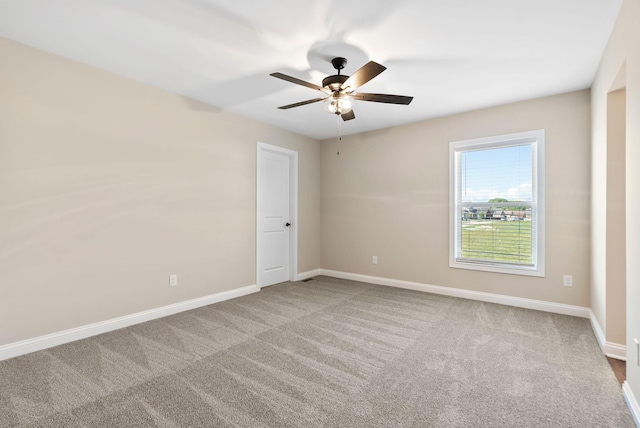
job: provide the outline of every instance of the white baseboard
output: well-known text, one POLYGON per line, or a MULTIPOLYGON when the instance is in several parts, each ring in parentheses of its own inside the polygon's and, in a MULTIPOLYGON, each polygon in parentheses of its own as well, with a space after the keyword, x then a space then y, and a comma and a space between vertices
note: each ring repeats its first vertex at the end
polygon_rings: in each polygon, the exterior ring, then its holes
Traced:
POLYGON ((625 381, 622 386, 623 392, 624 397, 630 410, 635 422, 636 426, 640 428, 640 406, 634 395, 633 391, 627 381, 625 381))
POLYGON ((619 344, 611 342, 605 342, 604 350, 603 351, 606 356, 612 358, 617 359, 623 361, 627 361, 626 352, 626 345, 619 344))
POLYGON ((261 291, 255 284, 243 287, 165 306, 144 311, 63 331, 0 346, 0 361, 33 352, 41 350, 115 330, 174 314, 261 291))
POLYGON ((317 276, 321 275, 321 269, 316 269, 314 270, 313 270, 297 274, 295 278, 295 281, 300 281, 317 276))
POLYGON ((624 361, 626 361, 626 345, 606 341, 604 333, 594 313, 590 309, 590 319, 591 325, 599 345, 603 353, 608 357, 624 361))
POLYGON ((586 318, 590 317, 590 309, 585 307, 576 306, 516 297, 449 287, 439 286, 421 283, 363 275, 329 270, 321 269, 321 274, 327 276, 401 288, 448 296, 512 306, 586 318))

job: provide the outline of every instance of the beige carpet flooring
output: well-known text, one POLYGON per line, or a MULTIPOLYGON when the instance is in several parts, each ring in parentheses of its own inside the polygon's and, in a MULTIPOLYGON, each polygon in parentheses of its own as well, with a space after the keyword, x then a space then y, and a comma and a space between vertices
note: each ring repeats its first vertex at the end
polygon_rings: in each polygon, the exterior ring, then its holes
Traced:
POLYGON ((634 423, 622 397, 621 388, 597 344, 588 321, 584 319, 318 276, 311 281, 270 286, 258 293, 0 362, 0 427, 484 427, 634 427, 634 423))

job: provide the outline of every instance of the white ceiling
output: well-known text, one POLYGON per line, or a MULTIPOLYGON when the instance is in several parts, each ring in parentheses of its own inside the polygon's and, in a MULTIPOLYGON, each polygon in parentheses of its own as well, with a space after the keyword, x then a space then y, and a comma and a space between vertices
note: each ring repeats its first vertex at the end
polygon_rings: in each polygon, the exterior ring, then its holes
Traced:
MULTIPOLYGON (((362 87, 361 91, 415 96, 413 103, 407 106, 355 101, 356 119, 342 124, 342 134, 351 134, 501 104, 590 87, 623 0, 235 0, 0 0, 0 35, 69 58, 289 130, 322 140, 337 135, 337 119, 323 110, 322 102, 280 111, 276 107, 318 97, 319 92, 268 76, 277 71, 319 84, 325 75, 334 74, 329 60, 335 56, 346 56, 349 62, 343 74, 351 74, 371 59, 384 65, 389 69, 362 87)), ((189 108, 198 108, 186 98, 189 108)))

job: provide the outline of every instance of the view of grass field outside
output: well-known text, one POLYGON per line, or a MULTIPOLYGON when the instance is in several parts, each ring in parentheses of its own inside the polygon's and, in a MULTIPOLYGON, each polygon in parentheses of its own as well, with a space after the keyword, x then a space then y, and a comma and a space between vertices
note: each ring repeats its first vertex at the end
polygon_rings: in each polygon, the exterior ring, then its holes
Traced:
POLYGON ((466 151, 460 154, 459 166, 460 198, 458 205, 458 245, 457 256, 459 260, 495 262, 522 265, 533 265, 532 250, 535 244, 535 218, 532 214, 533 205, 532 200, 532 148, 530 144, 466 151))
MULTIPOLYGON (((531 253, 532 247, 532 226, 530 210, 518 210, 518 214, 522 213, 527 218, 515 218, 508 213, 504 219, 471 218, 461 221, 461 256, 465 259, 495 261, 513 263, 524 265, 532 265, 531 253)), ((494 207, 493 212, 511 212, 506 208, 494 207)), ((491 212, 491 207, 486 210, 491 212)))

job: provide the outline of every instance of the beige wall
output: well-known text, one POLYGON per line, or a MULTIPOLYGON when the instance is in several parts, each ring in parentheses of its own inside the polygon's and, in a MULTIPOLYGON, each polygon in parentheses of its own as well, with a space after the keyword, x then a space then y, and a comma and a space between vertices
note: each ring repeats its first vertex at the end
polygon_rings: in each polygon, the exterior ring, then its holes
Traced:
POLYGON ((344 138, 337 157, 335 138, 322 143, 322 231, 321 266, 327 269, 507 295, 589 307, 590 266, 589 261, 590 91, 585 90, 576 92, 511 104, 344 138), (449 243, 449 142, 524 131, 546 129, 546 278, 537 278, 449 268, 449 243), (573 274, 574 288, 562 287, 562 274, 573 274), (378 266, 371 263, 372 255, 378 255, 378 266))
POLYGON ((607 149, 607 93, 620 87, 619 76, 621 70, 625 70, 624 78, 626 86, 626 206, 626 309, 627 381, 636 398, 640 397, 640 368, 636 363, 636 348, 632 338, 640 338, 640 265, 640 224, 637 220, 637 215, 640 211, 640 28, 640 0, 624 0, 618 19, 604 54, 592 88, 592 123, 593 183, 597 184, 593 189, 593 230, 599 231, 593 237, 593 253, 594 268, 602 274, 593 277, 592 289, 593 293, 592 306, 599 322, 603 324, 606 314, 603 308, 610 310, 604 298, 606 286, 602 272, 607 261, 601 254, 606 246, 606 236, 602 233, 606 226, 606 216, 597 215, 595 207, 601 204, 606 199, 607 171, 606 155, 607 149))
POLYGON ((626 266, 625 179, 625 140, 626 90, 618 90, 608 94, 607 101, 607 147, 606 166, 607 170, 606 189, 606 283, 605 302, 606 314, 605 329, 606 341, 618 344, 626 344, 626 266))
POLYGON ((319 142, 232 114, 133 81, 0 38, 0 273, 0 345, 244 286, 255 284, 255 177, 257 140, 299 151, 299 272, 319 268, 319 142), (168 287, 168 275, 178 274, 179 286, 168 287))

